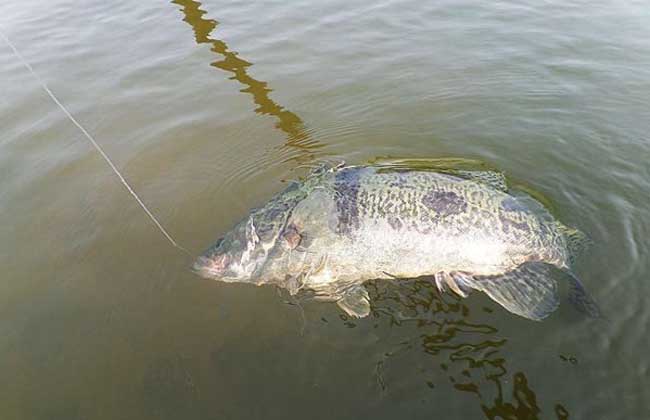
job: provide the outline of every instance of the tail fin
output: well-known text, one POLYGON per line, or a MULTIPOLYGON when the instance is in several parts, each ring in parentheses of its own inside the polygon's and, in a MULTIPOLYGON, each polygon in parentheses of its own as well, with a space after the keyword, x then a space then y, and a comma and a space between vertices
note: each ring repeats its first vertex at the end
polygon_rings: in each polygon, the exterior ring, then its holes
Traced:
POLYGON ((570 285, 568 301, 580 312, 592 318, 603 318, 603 314, 595 300, 587 293, 579 279, 571 273, 567 273, 570 285))

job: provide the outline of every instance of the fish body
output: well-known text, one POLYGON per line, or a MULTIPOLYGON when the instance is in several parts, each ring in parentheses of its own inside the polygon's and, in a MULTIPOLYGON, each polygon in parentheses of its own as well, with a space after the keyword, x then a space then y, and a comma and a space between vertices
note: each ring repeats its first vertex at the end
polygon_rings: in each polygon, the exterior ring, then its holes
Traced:
POLYGON ((336 301, 349 315, 364 317, 370 312, 369 297, 362 283, 371 279, 408 278, 431 276, 441 291, 450 290, 463 297, 473 290, 481 290, 510 311, 531 319, 543 319, 558 306, 556 279, 559 273, 565 273, 582 302, 593 303, 570 270, 577 232, 559 223, 538 203, 529 197, 509 194, 503 177, 485 172, 461 172, 454 174, 420 170, 393 170, 372 166, 354 166, 320 170, 271 199, 264 207, 256 210, 199 259, 195 267, 200 274, 214 279, 278 285, 293 294, 301 290, 311 290, 319 299, 336 301))

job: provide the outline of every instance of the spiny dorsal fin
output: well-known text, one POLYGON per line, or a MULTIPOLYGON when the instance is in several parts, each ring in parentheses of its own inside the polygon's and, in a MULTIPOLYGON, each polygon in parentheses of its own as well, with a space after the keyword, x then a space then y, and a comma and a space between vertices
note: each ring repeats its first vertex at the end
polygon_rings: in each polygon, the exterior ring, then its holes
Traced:
POLYGON ((496 171, 479 171, 457 170, 452 173, 462 178, 478 182, 485 184, 493 188, 501 191, 506 192, 508 189, 506 178, 504 174, 500 172, 496 171))
POLYGON ((504 192, 508 190, 506 179, 503 173, 495 169, 493 166, 478 160, 459 158, 377 158, 372 161, 372 166, 378 168, 378 172, 407 171, 427 171, 443 173, 458 176, 458 177, 479 182, 504 192))

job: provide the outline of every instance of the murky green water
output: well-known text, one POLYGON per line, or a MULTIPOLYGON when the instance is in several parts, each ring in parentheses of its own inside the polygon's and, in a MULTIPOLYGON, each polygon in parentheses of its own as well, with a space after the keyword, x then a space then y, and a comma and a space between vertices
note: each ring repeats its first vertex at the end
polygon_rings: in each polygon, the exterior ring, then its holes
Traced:
POLYGON ((650 8, 645 1, 389 1, 265 2, 207 1, 3 1, 0 6, 0 26, 59 97, 98 140, 174 237, 196 255, 255 205, 260 204, 320 159, 343 159, 354 164, 378 157, 461 157, 481 160, 506 171, 512 180, 545 196, 563 221, 588 233, 595 243, 576 270, 609 318, 601 322, 586 321, 566 305, 539 324, 511 315, 478 293, 463 301, 439 295, 428 281, 372 284, 373 316, 362 320, 345 320, 334 303, 305 302, 304 313, 274 289, 222 284, 200 279, 189 271, 190 259, 168 244, 77 129, 51 101, 4 43, 0 47, 0 419, 166 419, 341 418, 414 419, 523 418, 638 419, 650 416, 648 340, 650 281, 650 8))

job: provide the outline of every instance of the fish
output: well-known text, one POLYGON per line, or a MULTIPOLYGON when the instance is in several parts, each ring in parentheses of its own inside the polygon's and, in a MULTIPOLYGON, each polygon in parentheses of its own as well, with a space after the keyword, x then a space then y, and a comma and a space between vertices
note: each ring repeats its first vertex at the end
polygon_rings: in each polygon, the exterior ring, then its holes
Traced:
POLYGON ((356 318, 367 317, 371 311, 370 297, 364 283, 370 280, 389 280, 428 277, 441 293, 450 292, 464 298, 474 291, 480 291, 511 313, 536 321, 546 318, 559 307, 559 282, 566 280, 569 285, 569 301, 590 317, 600 317, 600 309, 573 272, 572 266, 588 241, 583 233, 560 222, 538 201, 530 195, 510 191, 503 173, 491 170, 468 170, 438 171, 368 164, 355 165, 322 166, 300 181, 295 181, 241 221, 196 259, 192 269, 201 276, 223 282, 279 286, 293 295, 307 291, 314 299, 335 302, 347 314, 356 318))

